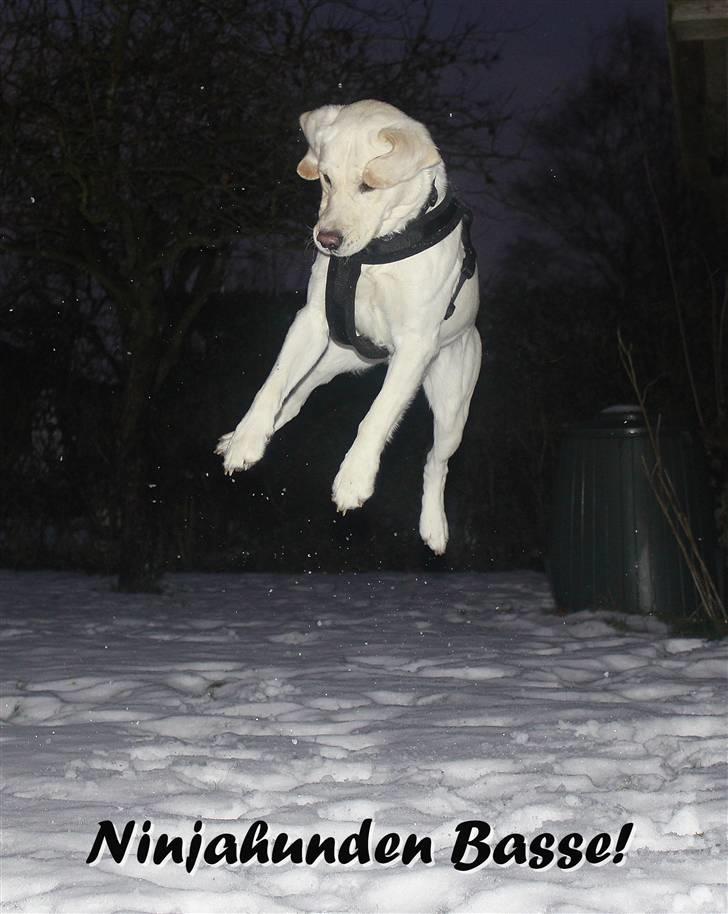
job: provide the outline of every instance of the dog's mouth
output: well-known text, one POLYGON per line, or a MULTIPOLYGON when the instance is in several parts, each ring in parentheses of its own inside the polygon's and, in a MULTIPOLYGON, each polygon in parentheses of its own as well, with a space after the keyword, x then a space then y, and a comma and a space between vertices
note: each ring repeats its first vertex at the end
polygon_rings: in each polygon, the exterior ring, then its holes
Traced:
POLYGON ((322 253, 327 256, 338 258, 345 258, 348 254, 339 250, 335 250, 327 249, 316 242, 315 243, 316 248, 322 253))

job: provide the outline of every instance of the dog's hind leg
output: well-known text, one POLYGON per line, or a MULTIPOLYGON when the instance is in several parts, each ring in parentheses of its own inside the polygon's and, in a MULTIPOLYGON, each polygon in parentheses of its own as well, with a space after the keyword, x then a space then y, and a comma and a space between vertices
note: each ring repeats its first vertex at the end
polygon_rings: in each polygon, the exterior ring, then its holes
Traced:
POLYGON ((361 357, 352 349, 330 342, 327 349, 317 363, 292 391, 283 404, 275 420, 274 432, 280 430, 283 426, 296 417, 312 392, 318 387, 326 384, 339 374, 362 371, 372 367, 375 363, 361 357))
POLYGON ((422 383, 433 414, 434 424, 433 445, 426 459, 420 522, 420 536, 435 554, 444 554, 448 539, 448 527, 444 506, 444 492, 449 460, 460 444, 481 362, 481 343, 479 334, 474 326, 469 331, 441 350, 429 367, 422 383))

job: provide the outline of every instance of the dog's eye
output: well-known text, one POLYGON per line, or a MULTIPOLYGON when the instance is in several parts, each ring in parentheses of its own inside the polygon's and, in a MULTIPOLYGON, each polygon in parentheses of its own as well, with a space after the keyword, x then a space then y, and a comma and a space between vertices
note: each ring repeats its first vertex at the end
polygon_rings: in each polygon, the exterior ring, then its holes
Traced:
POLYGON ((323 174, 322 177, 324 182, 327 186, 331 186, 331 182, 332 183, 330 178, 327 174, 323 174))
POLYGON ((359 186, 359 191, 362 193, 367 193, 376 189, 365 182, 361 182, 359 186))

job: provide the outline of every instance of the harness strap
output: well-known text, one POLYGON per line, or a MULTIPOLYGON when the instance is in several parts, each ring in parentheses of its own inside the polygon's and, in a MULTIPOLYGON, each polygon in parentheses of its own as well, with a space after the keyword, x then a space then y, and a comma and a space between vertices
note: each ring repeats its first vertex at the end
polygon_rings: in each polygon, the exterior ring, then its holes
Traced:
POLYGON ((453 314, 455 310, 455 302, 466 280, 474 276, 477 264, 477 256, 471 238, 472 213, 469 209, 463 208, 462 227, 462 241, 464 249, 464 256, 460 274, 455 290, 445 313, 444 320, 448 320, 453 314))
POLYGON ((465 281, 475 274, 476 256, 470 234, 472 213, 448 192, 439 205, 430 210, 438 198, 434 183, 431 193, 418 217, 409 224, 402 233, 373 239, 363 250, 348 258, 330 257, 328 266, 325 299, 326 314, 332 339, 341 344, 354 347, 358 353, 366 358, 380 360, 389 357, 389 351, 356 332, 355 307, 356 289, 363 264, 380 264, 396 262, 421 252, 435 245, 448 236, 460 223, 464 253, 460 275, 453 295, 446 310, 443 320, 449 319, 454 312, 456 299, 465 281))
POLYGON ((355 300, 356 288, 361 272, 362 261, 352 258, 345 259, 332 256, 329 262, 325 297, 326 313, 331 338, 341 344, 353 346, 362 356, 372 359, 380 359, 389 356, 388 350, 377 346, 367 337, 358 335, 355 326, 355 300))

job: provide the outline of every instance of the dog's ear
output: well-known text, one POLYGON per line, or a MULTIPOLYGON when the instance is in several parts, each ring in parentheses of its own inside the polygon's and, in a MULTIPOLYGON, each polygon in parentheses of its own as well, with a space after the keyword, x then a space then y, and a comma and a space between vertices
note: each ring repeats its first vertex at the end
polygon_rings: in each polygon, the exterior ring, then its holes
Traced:
POLYGON ((413 178, 420 170, 440 164, 441 160, 439 152, 426 128, 414 120, 405 124, 386 127, 379 131, 378 140, 392 144, 390 151, 371 160, 366 166, 363 177, 364 182, 374 188, 386 188, 413 178))
POLYGON ((307 153, 297 166, 297 172, 299 176, 307 180, 317 180, 319 176, 318 164, 321 142, 321 132, 333 123, 343 106, 339 105, 329 105, 304 113, 300 117, 299 122, 309 146, 307 153))

